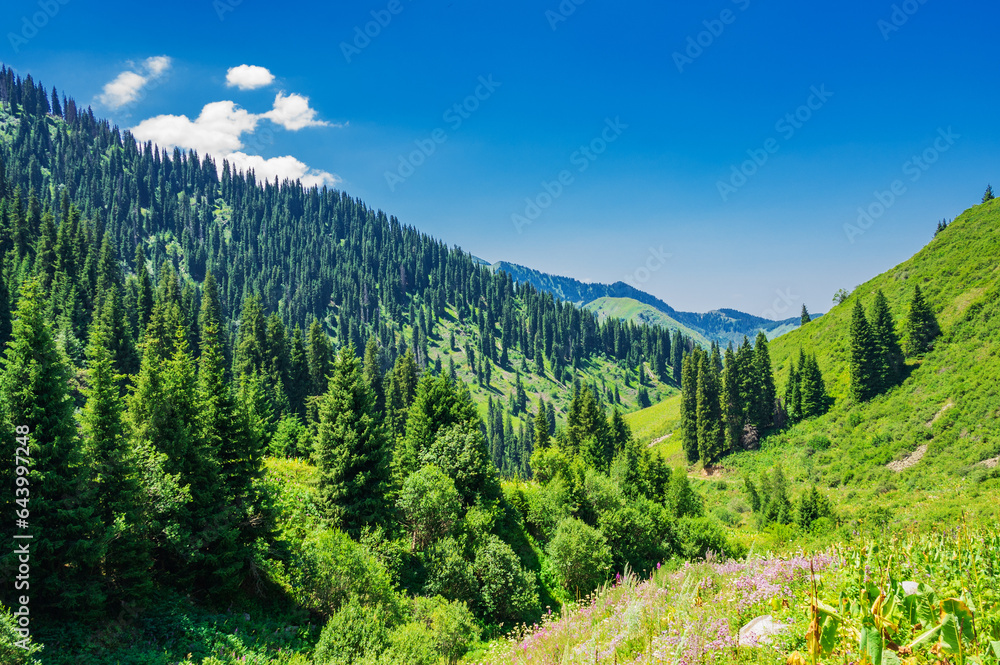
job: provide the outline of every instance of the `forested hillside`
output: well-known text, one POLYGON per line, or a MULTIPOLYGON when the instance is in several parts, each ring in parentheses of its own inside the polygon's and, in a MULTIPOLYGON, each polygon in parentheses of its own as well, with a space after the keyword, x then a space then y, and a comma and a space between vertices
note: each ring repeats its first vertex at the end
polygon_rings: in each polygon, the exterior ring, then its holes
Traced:
MULTIPOLYGON (((2 512, 26 517, 2 521, 5 539, 26 529, 32 534, 30 635, 46 663, 151 662, 315 658, 315 662, 430 663, 455 658, 488 637, 594 589, 617 570, 648 570, 667 558, 734 548, 715 522, 705 520, 685 478, 636 442, 621 413, 676 391, 682 360, 696 345, 680 332, 598 316, 489 267, 338 191, 303 188, 298 182, 259 182, 207 157, 141 145, 70 99, 3 68, 0 72, 0 329, 0 416, 8 459, 22 460, 3 469, 2 512), (296 628, 277 635, 274 621, 296 628)), ((3 579, 14 580, 17 556, 0 556, 3 579)), ((2 602, 15 611, 24 603, 6 582, 2 602)), ((4 639, 15 639, 9 614, 1 614, 4 639)))

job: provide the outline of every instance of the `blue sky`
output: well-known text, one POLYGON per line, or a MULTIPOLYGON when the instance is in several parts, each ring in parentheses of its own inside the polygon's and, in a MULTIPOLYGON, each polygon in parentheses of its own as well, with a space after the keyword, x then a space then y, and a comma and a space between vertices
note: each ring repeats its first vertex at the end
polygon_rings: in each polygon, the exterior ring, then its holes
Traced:
POLYGON ((997 3, 927 0, 821 3, 750 0, 719 0, 677 3, 595 0, 482 3, 465 0, 371 0, 342 3, 264 3, 257 0, 207 0, 161 3, 6 0, 0 14, 2 61, 93 106, 96 113, 162 142, 184 142, 259 164, 281 173, 305 173, 315 182, 329 182, 417 227, 490 261, 506 260, 589 281, 628 281, 679 308, 700 311, 726 306, 776 318, 797 314, 801 303, 825 312, 836 289, 851 288, 912 255, 929 240, 938 219, 952 218, 979 201, 988 181, 1000 186, 1000 129, 997 122, 997 3), (238 70, 227 86, 227 71, 242 64, 268 70, 238 70))

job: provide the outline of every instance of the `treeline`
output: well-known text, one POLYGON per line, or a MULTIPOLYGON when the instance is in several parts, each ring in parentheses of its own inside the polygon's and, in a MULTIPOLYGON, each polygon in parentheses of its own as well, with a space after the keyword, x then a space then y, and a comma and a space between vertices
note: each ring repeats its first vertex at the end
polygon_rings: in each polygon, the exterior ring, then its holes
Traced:
MULTIPOLYGON (((713 344, 710 350, 697 349, 683 360, 682 375, 681 430, 684 449, 689 463, 700 462, 706 466, 731 451, 756 445, 763 430, 773 426, 782 426, 790 419, 794 421, 822 413, 828 407, 824 383, 814 356, 801 355, 798 365, 792 362, 785 402, 778 400, 766 335, 761 331, 753 344, 745 337, 739 348, 734 350, 731 343, 726 350, 724 360, 718 345, 713 344)), ((803 322, 809 316, 803 308, 803 322)))

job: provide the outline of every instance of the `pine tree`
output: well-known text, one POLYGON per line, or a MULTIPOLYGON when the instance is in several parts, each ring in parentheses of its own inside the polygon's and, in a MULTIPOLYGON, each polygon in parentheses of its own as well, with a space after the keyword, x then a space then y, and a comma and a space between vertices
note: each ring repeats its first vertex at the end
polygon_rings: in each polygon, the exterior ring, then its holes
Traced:
POLYGON ((988 185, 983 196, 982 203, 986 203, 994 199, 994 194, 991 185, 988 185))
MULTIPOLYGON (((98 540, 106 545, 104 553, 104 582, 109 601, 113 603, 140 601, 148 597, 152 590, 150 571, 152 563, 143 527, 145 518, 142 493, 135 454, 126 444, 123 419, 124 405, 119 393, 120 378, 115 370, 112 346, 112 328, 107 324, 99 321, 92 326, 86 355, 88 360, 88 386, 84 392, 87 399, 81 418, 86 454, 93 472, 95 485, 93 503, 103 528, 103 537, 98 540)), ((111 304, 106 300, 105 309, 111 304)))
POLYGON ((805 304, 802 305, 800 320, 800 325, 804 326, 806 324, 811 322, 811 317, 809 313, 805 304))
POLYGON ((800 378, 800 399, 799 414, 802 419, 816 417, 826 412, 829 402, 826 392, 825 384, 815 354, 808 356, 800 355, 800 364, 799 368, 800 378))
POLYGON ((871 313, 869 317, 872 335, 876 349, 874 371, 875 369, 876 392, 883 392, 896 385, 901 377, 904 363, 904 359, 895 329, 895 322, 883 293, 880 289, 876 294, 871 313))
POLYGON ((543 400, 539 399, 538 410, 534 419, 535 443, 535 448, 539 450, 547 448, 550 440, 548 420, 546 414, 546 406, 543 400))
POLYGON ((724 431, 725 450, 734 450, 739 446, 743 432, 745 408, 742 399, 741 389, 742 385, 741 367, 730 342, 725 354, 725 361, 722 379, 722 412, 724 431))
POLYGON ((853 398, 857 401, 866 401, 876 394, 877 386, 877 375, 876 360, 877 348, 874 339, 859 298, 858 297, 853 310, 850 331, 850 391, 853 398))
POLYGON ((329 373, 332 367, 333 352, 329 337, 318 320, 313 319, 308 331, 307 359, 311 382, 310 396, 322 395, 326 390, 328 386, 329 373))
POLYGON ((381 421, 385 410, 385 396, 383 390, 383 381, 379 348, 374 336, 367 340, 363 365, 364 380, 374 397, 374 409, 377 419, 381 421))
POLYGON ((759 428, 770 426, 773 421, 777 395, 766 335, 762 331, 757 334, 753 349, 753 367, 752 371, 753 383, 753 410, 751 421, 759 428))
POLYGON ((693 463, 699 459, 698 449, 697 388, 699 377, 699 364, 700 350, 696 349, 694 353, 685 355, 682 364, 682 382, 681 417, 682 445, 689 463, 693 463))
POLYGON ((804 360, 804 351, 800 350, 800 354, 798 366, 796 364, 795 358, 791 360, 789 366, 789 376, 785 392, 785 410, 790 422, 795 423, 802 419, 801 410, 801 375, 800 370, 804 360))
POLYGON ((700 354, 697 384, 697 405, 696 410, 698 453, 698 457, 704 467, 708 467, 718 456, 722 451, 724 434, 721 425, 721 412, 719 388, 719 379, 714 363, 708 355, 700 354))
MULTIPOLYGON (((12 325, 12 335, 6 349, 0 386, 0 397, 19 439, 5 439, 8 465, 14 464, 16 447, 28 446, 30 461, 27 465, 30 491, 30 527, 26 532, 34 536, 31 542, 31 585, 32 609, 43 613, 79 617, 99 607, 103 601, 98 568, 104 548, 104 533, 93 502, 93 493, 88 471, 84 464, 73 415, 73 404, 68 394, 69 369, 57 350, 53 333, 45 312, 44 297, 36 277, 23 285, 12 325)), ((6 555, 7 565, 16 565, 16 558, 6 555)), ((15 494, 12 481, 8 492, 15 494)))
POLYGON ((924 354, 932 348, 934 339, 940 334, 940 328, 935 315, 923 296, 919 286, 916 286, 907 311, 907 317, 904 323, 903 345, 906 355, 911 357, 924 354))
POLYGON ((328 519, 356 538, 366 526, 374 527, 384 523, 389 513, 389 504, 386 496, 390 488, 390 450, 383 430, 376 418, 373 393, 365 381, 353 344, 339 350, 327 393, 323 396, 315 457, 320 476, 319 489, 321 507, 328 519))

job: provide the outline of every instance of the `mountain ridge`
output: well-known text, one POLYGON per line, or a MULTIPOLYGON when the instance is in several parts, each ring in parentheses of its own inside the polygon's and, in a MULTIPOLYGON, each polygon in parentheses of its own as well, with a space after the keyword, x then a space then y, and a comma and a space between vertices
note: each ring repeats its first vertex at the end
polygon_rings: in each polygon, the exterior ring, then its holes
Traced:
POLYGON ((776 321, 745 313, 732 308, 720 308, 703 313, 685 312, 677 310, 661 299, 624 282, 620 281, 609 284, 582 281, 574 278, 554 275, 525 266, 506 261, 499 261, 489 265, 493 271, 504 271, 511 275, 516 282, 526 282, 538 289, 546 291, 562 299, 588 309, 603 298, 630 299, 659 311, 675 323, 674 327, 694 337, 723 344, 741 341, 743 336, 753 337, 761 330, 771 338, 776 337, 798 326, 800 319, 796 317, 776 321))

